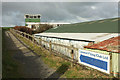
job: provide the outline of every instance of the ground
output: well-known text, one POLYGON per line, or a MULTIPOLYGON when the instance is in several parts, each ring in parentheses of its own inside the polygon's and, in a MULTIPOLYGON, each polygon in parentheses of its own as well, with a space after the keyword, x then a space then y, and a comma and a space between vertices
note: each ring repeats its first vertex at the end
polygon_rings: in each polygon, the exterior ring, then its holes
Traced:
POLYGON ((21 69, 20 67, 19 73, 22 74, 23 78, 49 78, 47 77, 52 78, 50 77, 55 78, 59 78, 60 76, 60 74, 56 73, 54 69, 50 68, 41 60, 40 56, 36 56, 38 55, 35 53, 30 49, 26 46, 8 31, 6 31, 5 34, 5 42, 8 42, 4 45, 6 46, 6 50, 13 51, 14 51, 13 57, 15 60, 16 61, 20 63, 21 65, 21 69))

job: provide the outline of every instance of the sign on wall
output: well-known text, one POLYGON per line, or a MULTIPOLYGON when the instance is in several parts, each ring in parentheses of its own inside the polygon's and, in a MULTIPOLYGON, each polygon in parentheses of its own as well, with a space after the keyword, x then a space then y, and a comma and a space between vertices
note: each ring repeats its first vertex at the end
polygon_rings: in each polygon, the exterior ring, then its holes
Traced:
POLYGON ((106 73, 110 74, 110 55, 107 55, 94 52, 83 50, 79 50, 79 60, 78 58, 79 62, 80 63, 84 65, 88 66, 101 71, 106 73))

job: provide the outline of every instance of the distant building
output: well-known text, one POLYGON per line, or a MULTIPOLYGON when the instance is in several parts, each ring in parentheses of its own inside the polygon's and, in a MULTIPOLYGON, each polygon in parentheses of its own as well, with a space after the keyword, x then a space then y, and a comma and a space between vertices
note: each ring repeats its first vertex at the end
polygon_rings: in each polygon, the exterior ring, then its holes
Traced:
POLYGON ((24 15, 25 21, 25 26, 33 29, 34 30, 38 27, 39 27, 41 16, 40 14, 26 14, 24 15))
POLYGON ((40 28, 40 24, 45 24, 52 25, 54 27, 59 26, 65 24, 71 24, 69 23, 62 23, 48 22, 40 22, 41 16, 40 14, 26 14, 24 15, 25 21, 25 26, 30 28, 34 30, 36 30, 39 26, 40 28))
POLYGON ((52 27, 60 26, 64 24, 71 24, 69 23, 57 22, 40 22, 40 24, 46 24, 54 26, 52 27))

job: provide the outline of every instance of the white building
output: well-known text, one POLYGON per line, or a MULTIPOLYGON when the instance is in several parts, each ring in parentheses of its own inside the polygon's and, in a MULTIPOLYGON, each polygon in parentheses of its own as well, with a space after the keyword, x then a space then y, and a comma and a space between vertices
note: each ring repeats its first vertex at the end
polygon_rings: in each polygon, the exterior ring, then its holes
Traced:
POLYGON ((54 27, 59 26, 65 24, 71 24, 69 23, 63 23, 49 22, 40 22, 41 16, 40 14, 26 14, 24 15, 25 21, 25 26, 34 30, 36 30, 39 26, 40 28, 40 24, 44 24, 51 25, 54 27))

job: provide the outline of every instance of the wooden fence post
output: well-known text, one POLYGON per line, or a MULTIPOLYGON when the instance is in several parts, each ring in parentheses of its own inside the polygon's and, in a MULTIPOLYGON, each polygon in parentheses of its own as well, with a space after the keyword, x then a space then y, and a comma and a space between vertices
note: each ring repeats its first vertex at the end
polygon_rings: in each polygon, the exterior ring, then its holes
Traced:
POLYGON ((34 43, 34 36, 32 36, 33 48, 35 46, 34 43))
POLYGON ((77 47, 76 51, 77 49, 77 61, 76 64, 79 60, 79 49, 77 47))
POLYGON ((49 49, 51 55, 52 48, 52 45, 50 40, 49 45, 49 49))
POLYGON ((110 57, 110 75, 113 76, 113 72, 112 67, 113 66, 112 63, 112 53, 111 52, 109 53, 110 57))
POLYGON ((72 62, 71 67, 73 67, 74 63, 74 54, 73 45, 70 46, 71 50, 71 54, 72 62))
POLYGON ((19 38, 19 32, 17 30, 18 36, 19 38))
POLYGON ((18 38, 18 32, 16 30, 16 34, 18 38))
POLYGON ((23 31, 23 33, 23 38, 25 35, 23 31))
POLYGON ((41 47, 41 38, 39 38, 39 44, 41 47))
POLYGON ((26 37, 26 33, 24 32, 25 37, 24 35, 25 39, 26 37))
POLYGON ((30 41, 30 37, 28 33, 28 38, 30 41))
POLYGON ((29 34, 27 32, 27 38, 29 41, 29 34))
POLYGON ((25 31, 26 37, 27 40, 27 33, 25 31))

